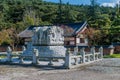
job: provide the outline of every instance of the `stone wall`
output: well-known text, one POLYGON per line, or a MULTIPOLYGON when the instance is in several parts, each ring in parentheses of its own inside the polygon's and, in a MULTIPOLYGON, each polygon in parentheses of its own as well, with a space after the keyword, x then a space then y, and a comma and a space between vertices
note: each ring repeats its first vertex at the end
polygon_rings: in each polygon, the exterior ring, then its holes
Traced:
POLYGON ((120 53, 120 45, 116 45, 118 46, 115 46, 115 53, 120 53))
POLYGON ((104 48, 103 50, 103 54, 106 55, 112 55, 113 53, 112 54, 112 49, 108 48, 104 48))
POLYGON ((7 48, 7 46, 0 46, 0 52, 5 52, 7 48))
MULTIPOLYGON (((117 45, 113 47, 115 48, 111 48, 111 44, 110 46, 103 46, 103 55, 111 55, 115 53, 120 53, 120 45, 117 45)), ((90 47, 84 47, 86 52, 89 52, 90 51, 90 47)), ((95 50, 96 51, 98 52, 99 48, 100 47, 96 47, 95 50)), ((70 50, 73 51, 74 51, 74 48, 72 46, 70 50)), ((78 51, 81 51, 79 50, 83 47, 79 47, 78 51)))
MULTIPOLYGON (((0 46, 0 52, 6 52, 8 46, 0 46)), ((17 48, 16 46, 14 50, 17 51, 22 51, 22 46, 18 46, 17 48)))

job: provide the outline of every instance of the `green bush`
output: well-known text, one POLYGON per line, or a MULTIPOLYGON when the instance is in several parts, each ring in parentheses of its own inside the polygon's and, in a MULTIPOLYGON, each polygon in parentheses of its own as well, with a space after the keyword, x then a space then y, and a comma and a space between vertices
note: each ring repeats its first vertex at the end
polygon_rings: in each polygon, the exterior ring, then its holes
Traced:
POLYGON ((104 58, 120 58, 120 54, 114 54, 112 55, 105 55, 104 58))
POLYGON ((6 56, 0 56, 0 58, 6 58, 6 56))

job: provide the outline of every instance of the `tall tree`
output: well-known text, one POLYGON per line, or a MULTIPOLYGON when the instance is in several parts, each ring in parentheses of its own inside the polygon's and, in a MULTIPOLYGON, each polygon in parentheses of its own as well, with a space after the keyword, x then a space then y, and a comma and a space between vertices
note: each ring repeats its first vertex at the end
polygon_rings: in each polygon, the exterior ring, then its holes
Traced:
POLYGON ((91 5, 88 7, 87 18, 91 26, 97 28, 98 26, 97 21, 96 23, 96 19, 99 17, 97 16, 101 13, 99 13, 97 7, 98 9, 98 6, 96 2, 98 0, 91 0, 91 5))
POLYGON ((62 4, 62 0, 59 0, 58 8, 57 13, 57 14, 55 22, 57 24, 61 24, 62 22, 62 17, 63 13, 62 9, 63 11, 62 4))

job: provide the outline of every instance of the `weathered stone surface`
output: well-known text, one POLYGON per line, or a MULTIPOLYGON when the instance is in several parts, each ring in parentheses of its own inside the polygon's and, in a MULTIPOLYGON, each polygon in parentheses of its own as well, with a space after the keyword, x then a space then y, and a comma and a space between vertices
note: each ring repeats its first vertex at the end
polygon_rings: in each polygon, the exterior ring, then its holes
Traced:
POLYGON ((63 29, 59 27, 55 26, 48 26, 44 27, 38 27, 38 28, 34 30, 34 36, 32 37, 32 41, 34 45, 42 45, 40 46, 45 45, 63 45, 64 43, 63 29))
POLYGON ((27 48, 27 49, 24 53, 23 55, 32 55, 32 49, 34 48, 38 49, 39 53, 39 56, 42 57, 63 57, 65 56, 66 48, 65 49, 63 45, 64 43, 63 29, 59 27, 55 26, 46 26, 44 27, 37 27, 33 30, 34 32, 34 34, 32 38, 32 42, 29 42, 27 48))

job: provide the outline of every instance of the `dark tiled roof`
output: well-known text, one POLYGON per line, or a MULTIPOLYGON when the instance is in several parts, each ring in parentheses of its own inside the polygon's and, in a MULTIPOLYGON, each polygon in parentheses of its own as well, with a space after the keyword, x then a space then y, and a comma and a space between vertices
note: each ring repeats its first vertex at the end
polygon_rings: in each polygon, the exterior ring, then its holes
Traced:
POLYGON ((112 43, 113 46, 115 46, 119 45, 120 47, 120 42, 115 42, 117 43, 112 43))
POLYGON ((33 36, 33 34, 32 30, 29 30, 27 29, 18 34, 19 37, 25 38, 29 38, 33 36))
POLYGON ((77 23, 65 24, 70 27, 76 32, 77 31, 84 26, 85 23, 86 25, 86 22, 80 22, 82 23, 77 23))
MULTIPOLYGON (((67 36, 75 35, 75 34, 83 29, 87 24, 86 20, 85 22, 77 23, 66 24, 59 26, 62 27, 64 30, 64 34, 67 36)), ((30 26, 26 29, 20 33, 19 32, 18 36, 23 38, 32 37, 33 36, 33 32, 32 31, 34 27, 45 27, 43 26, 38 26, 32 25, 34 26, 30 26)), ((47 26, 53 26, 51 25, 44 25, 47 26)))
POLYGON ((31 26, 26 29, 30 30, 34 30, 32 29, 36 26, 31 26))
POLYGON ((65 24, 61 26, 64 30, 65 34, 65 35, 69 36, 70 35, 74 35, 81 31, 87 24, 86 20, 85 22, 77 23, 65 24), (66 31, 66 29, 67 29, 67 30, 66 31))

